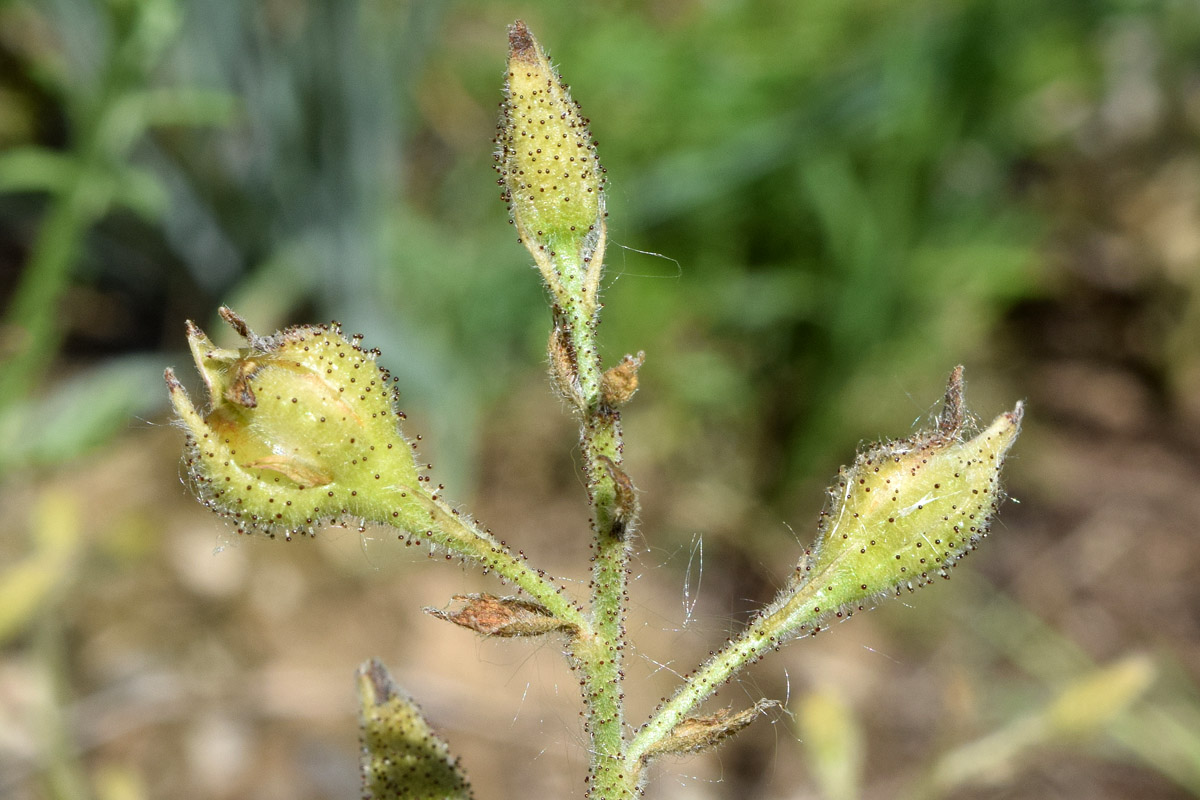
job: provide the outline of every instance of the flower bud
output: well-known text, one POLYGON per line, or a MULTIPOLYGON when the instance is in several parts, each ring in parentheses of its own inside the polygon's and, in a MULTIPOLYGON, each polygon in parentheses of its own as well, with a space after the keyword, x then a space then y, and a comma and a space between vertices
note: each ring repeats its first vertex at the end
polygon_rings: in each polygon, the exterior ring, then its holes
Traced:
POLYGON ((562 299, 564 286, 583 290, 594 303, 604 231, 604 176, 586 120, 525 23, 518 21, 509 28, 510 49, 502 119, 498 129, 496 159, 503 195, 521 240, 531 250, 553 294, 562 299))
POLYGON ((858 457, 853 466, 842 470, 830 491, 831 503, 823 515, 817 542, 798 569, 803 595, 815 617, 853 606, 880 594, 927 585, 936 576, 948 577, 948 570, 986 534, 991 517, 1002 497, 999 482, 1000 467, 1019 431, 1023 410, 1022 405, 996 418, 988 428, 969 440, 962 440, 963 417, 961 367, 953 374, 946 395, 946 407, 935 429, 908 440, 877 445, 858 457))
POLYGON ((548 357, 552 384, 562 397, 580 410, 584 407, 585 402, 582 396, 579 380, 577 357, 571 342, 568 329, 563 325, 555 324, 551 330, 548 345, 548 357))
POLYGON ((427 607, 425 612, 435 617, 488 636, 507 637, 535 636, 555 632, 562 632, 573 635, 578 631, 575 626, 557 618, 543 606, 537 603, 517 597, 498 597, 488 594, 471 594, 467 595, 457 595, 452 599, 462 605, 456 611, 450 611, 427 607))
POLYGON ((468 800, 473 797, 470 785, 457 758, 453 757, 446 742, 429 724, 414 701, 397 685, 384 665, 375 658, 360 665, 357 674, 360 708, 362 796, 365 800, 468 800))
POLYGON ((606 370, 602 376, 601 387, 601 397, 604 404, 610 407, 615 408, 623 405, 629 401, 637 391, 639 384, 638 372, 645 360, 645 353, 640 351, 636 356, 626 354, 620 363, 606 370))
POLYGON ((780 705, 776 700, 762 699, 750 708, 735 713, 731 708, 721 709, 711 714, 689 717, 683 720, 664 738, 656 742, 646 750, 642 757, 644 763, 663 755, 680 755, 703 752, 714 748, 743 730, 764 713, 780 705))
POLYGON ((403 508, 395 502, 420 484, 410 446, 400 433, 387 373, 375 363, 375 353, 361 350, 358 338, 347 340, 336 326, 295 326, 271 337, 258 337, 235 312, 222 308, 221 315, 247 341, 248 347, 236 350, 218 349, 196 325, 187 323, 189 346, 209 394, 209 410, 202 416, 169 368, 165 376, 173 405, 188 434, 187 469, 200 498, 208 507, 237 521, 240 533, 252 529, 293 534, 326 520, 353 517, 384 520, 387 509, 403 508))

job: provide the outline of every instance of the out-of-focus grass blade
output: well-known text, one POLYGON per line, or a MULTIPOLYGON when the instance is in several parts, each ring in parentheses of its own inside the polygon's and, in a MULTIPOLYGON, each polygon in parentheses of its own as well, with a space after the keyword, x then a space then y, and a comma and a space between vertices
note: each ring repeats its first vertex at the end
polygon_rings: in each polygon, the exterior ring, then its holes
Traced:
POLYGON ((9 406, 0 413, 0 477, 16 468, 61 463, 107 441, 115 433, 129 426, 137 417, 150 414, 165 405, 166 394, 162 389, 162 360, 155 358, 136 356, 119 359, 61 382, 42 396, 30 398, 9 406))
POLYGON ((854 800, 859 797, 864 751, 863 737, 860 724, 853 711, 840 696, 830 690, 817 690, 806 695, 800 702, 796 719, 800 737, 803 741, 811 771, 824 800, 854 800))
MULTIPOLYGON (((1165 775, 1196 797, 1200 797, 1200 722, 1200 696, 1195 685, 1185 674, 1165 668, 1168 664, 1159 668, 1165 674, 1145 699, 1112 718, 1107 734, 1144 763, 1165 775)), ((1010 598, 1000 593, 991 593, 988 602, 981 600, 976 604, 980 610, 971 629, 979 634, 978 642, 1010 660, 1030 675, 1048 684, 1057 684, 1095 668, 1090 658, 1079 646, 1062 635, 1010 598)))
POLYGON ((1133 654, 1111 665, 1093 670, 1073 680, 1044 708, 1016 719, 984 737, 954 749, 942 756, 932 769, 932 796, 944 796, 964 786, 1001 780, 1020 772, 1022 755, 1036 748, 1058 741, 1098 736, 1108 731, 1118 716, 1129 710, 1146 693, 1156 676, 1156 668, 1152 660, 1144 654, 1133 654))
POLYGON ((79 539, 79 508, 75 498, 52 490, 41 495, 34 510, 31 537, 35 548, 31 555, 0 573, 0 645, 19 632, 33 619, 55 587, 64 583, 70 571, 70 564, 79 539))

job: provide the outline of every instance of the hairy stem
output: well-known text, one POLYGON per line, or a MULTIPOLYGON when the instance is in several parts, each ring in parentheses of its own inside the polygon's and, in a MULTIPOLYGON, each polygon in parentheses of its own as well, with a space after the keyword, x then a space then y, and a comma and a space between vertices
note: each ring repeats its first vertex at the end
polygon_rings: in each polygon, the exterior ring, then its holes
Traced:
POLYGON ((767 608, 738 635, 712 656, 695 672, 637 733, 626 752, 626 773, 634 777, 632 785, 636 785, 644 757, 653 745, 666 737, 700 704, 741 669, 794 636, 798 631, 818 624, 830 614, 813 603, 823 590, 819 581, 812 580, 767 608))
MULTIPOLYGON (((558 619, 578 629, 581 636, 588 637, 591 632, 591 624, 576 605, 542 571, 533 569, 510 552, 506 546, 478 527, 470 520, 456 513, 439 500, 415 495, 428 512, 428 526, 425 536, 454 553, 481 564, 503 579, 524 591, 558 619)), ((415 541, 421 539, 416 534, 407 534, 415 541)))
POLYGON ((568 253, 557 254, 561 273, 575 277, 581 285, 565 287, 572 300, 558 309, 573 351, 581 414, 580 441, 592 514, 593 558, 591 593, 591 618, 594 636, 577 638, 573 653, 584 673, 584 692, 587 709, 587 728, 591 741, 591 761, 589 773, 589 795, 595 797, 619 797, 626 782, 623 763, 624 747, 623 678, 622 660, 628 552, 627 539, 631 522, 621 503, 618 483, 621 479, 622 439, 619 412, 603 403, 601 396, 601 366, 596 343, 597 305, 590 301, 580 279, 599 272, 602 250, 596 251, 587 265, 572 262, 576 257, 568 253))

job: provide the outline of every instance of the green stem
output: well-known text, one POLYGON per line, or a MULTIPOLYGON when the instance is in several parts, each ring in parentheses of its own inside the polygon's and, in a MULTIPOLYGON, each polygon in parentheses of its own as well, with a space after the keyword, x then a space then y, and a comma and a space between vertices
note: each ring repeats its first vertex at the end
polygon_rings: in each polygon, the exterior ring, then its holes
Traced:
POLYGON ((560 274, 575 278, 564 282, 563 300, 559 307, 574 352, 581 403, 580 440, 591 508, 594 551, 591 600, 593 637, 577 639, 572 652, 584 671, 587 730, 591 740, 591 762, 589 772, 589 796, 611 798, 627 796, 628 777, 624 765, 623 652, 628 553, 628 521, 619 506, 614 471, 619 469, 622 459, 622 438, 619 412, 602 403, 600 390, 602 373, 596 339, 597 307, 584 285, 587 273, 600 270, 595 261, 586 268, 568 248, 561 248, 568 253, 557 253, 560 274))
POLYGON ((92 134, 79 150, 79 162, 72 180, 54 200, 33 244, 30 258, 4 321, 5 337, 10 341, 11 353, 7 354, 0 372, 0 405, 10 403, 26 395, 49 364, 63 337, 59 301, 66 287, 85 233, 105 212, 110 200, 103 168, 103 156, 92 134))
MULTIPOLYGON (((440 501, 415 492, 403 498, 406 505, 414 496, 427 510, 429 517, 426 535, 437 544, 456 554, 481 564, 508 582, 524 591, 558 619, 579 629, 581 637, 592 637, 592 625, 582 612, 562 591, 555 583, 511 553, 507 547, 479 528, 470 520, 456 513, 440 501)), ((416 540, 416 534, 408 534, 416 540)))
POLYGON ((633 777, 630 786, 636 786, 643 766, 643 758, 653 745, 668 736, 700 703, 713 694, 738 671, 780 645, 808 626, 814 627, 830 615, 828 604, 820 601, 825 592, 822 581, 815 576, 785 595, 763 611, 743 632, 708 659, 677 691, 675 695, 640 729, 630 744, 625 756, 625 773, 633 777))

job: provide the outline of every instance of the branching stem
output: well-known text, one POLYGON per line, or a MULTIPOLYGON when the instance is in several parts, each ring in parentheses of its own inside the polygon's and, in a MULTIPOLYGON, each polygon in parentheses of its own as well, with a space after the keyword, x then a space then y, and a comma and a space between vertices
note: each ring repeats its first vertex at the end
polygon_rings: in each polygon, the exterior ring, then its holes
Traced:
POLYGON ((495 572, 499 577, 524 591, 558 619, 576 628, 586 637, 590 635, 591 623, 571 600, 561 592, 560 588, 540 571, 534 569, 511 553, 507 548, 467 518, 455 513, 440 501, 418 495, 414 496, 427 507, 430 517, 429 537, 436 538, 437 544, 456 554, 474 561, 495 572))

